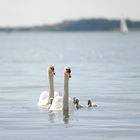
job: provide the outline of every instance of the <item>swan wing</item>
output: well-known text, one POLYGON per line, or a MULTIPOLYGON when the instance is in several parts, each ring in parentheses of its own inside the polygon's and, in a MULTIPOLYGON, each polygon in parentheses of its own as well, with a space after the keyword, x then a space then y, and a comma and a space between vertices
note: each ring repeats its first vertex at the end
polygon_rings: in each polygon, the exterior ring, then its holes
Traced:
POLYGON ((50 106, 50 111, 57 111, 62 110, 63 97, 61 96, 56 96, 53 100, 51 107, 50 106))
POLYGON ((47 105, 48 101, 48 92, 47 91, 43 91, 40 96, 39 98, 38 105, 39 107, 47 105))

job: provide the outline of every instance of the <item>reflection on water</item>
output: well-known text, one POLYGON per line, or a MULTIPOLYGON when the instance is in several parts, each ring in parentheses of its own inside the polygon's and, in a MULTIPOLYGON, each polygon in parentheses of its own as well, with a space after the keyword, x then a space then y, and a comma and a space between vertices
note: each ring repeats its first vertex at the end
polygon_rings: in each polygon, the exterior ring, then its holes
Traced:
POLYGON ((52 123, 54 123, 61 122, 63 118, 63 115, 61 111, 55 111, 53 112, 48 112, 48 120, 52 123))
POLYGON ((68 124, 69 122, 69 110, 63 110, 63 119, 65 124, 68 124))
POLYGON ((70 116, 72 116, 74 112, 75 111, 71 111, 70 110, 70 115, 68 110, 67 110, 63 111, 56 111, 48 112, 48 119, 51 123, 55 123, 63 121, 66 125, 67 124, 69 123, 70 116))
POLYGON ((48 119, 51 123, 55 123, 57 121, 55 120, 59 118, 60 120, 60 116, 57 115, 56 117, 56 113, 50 112, 48 112, 48 119))

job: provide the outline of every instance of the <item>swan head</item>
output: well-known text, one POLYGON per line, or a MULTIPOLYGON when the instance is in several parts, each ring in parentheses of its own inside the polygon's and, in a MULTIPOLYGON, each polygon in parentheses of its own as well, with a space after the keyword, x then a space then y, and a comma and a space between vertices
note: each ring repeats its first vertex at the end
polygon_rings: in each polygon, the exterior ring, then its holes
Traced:
POLYGON ((55 69, 53 65, 49 65, 48 68, 48 72, 53 74, 54 76, 55 74, 55 69))
POLYGON ((71 78, 71 71, 70 67, 65 67, 64 72, 65 75, 69 78, 71 78))

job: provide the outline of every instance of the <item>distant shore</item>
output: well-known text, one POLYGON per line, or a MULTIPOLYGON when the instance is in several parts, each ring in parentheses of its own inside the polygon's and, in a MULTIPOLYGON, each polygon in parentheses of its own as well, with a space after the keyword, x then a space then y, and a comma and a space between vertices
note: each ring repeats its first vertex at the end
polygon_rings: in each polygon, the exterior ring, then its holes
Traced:
MULTIPOLYGON (((100 19, 79 19, 81 20, 77 20, 63 21, 63 22, 52 25, 48 25, 46 24, 38 26, 26 27, 0 27, 0 32, 29 32, 34 31, 38 32, 47 31, 119 31, 120 29, 120 20, 116 20, 100 19)), ((132 21, 127 19, 126 22, 129 30, 132 31, 140 31, 140 21, 132 21)))

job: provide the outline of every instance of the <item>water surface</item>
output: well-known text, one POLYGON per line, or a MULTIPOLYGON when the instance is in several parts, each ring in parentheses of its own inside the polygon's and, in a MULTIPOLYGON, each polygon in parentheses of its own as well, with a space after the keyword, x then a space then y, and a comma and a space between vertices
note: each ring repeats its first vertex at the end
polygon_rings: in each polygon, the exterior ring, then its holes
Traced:
POLYGON ((41 33, 28 33, 0 33, 0 139, 11 140, 21 140, 58 139, 89 140, 93 139, 100 140, 140 140, 140 68, 140 38, 140 33, 132 32, 124 35, 119 33, 101 32, 85 32, 69 33, 65 32, 41 33), (76 110, 74 112, 70 112, 70 119, 63 119, 63 115, 61 112, 57 113, 51 113, 47 110, 38 108, 37 103, 41 92, 48 89, 47 66, 50 64, 54 64, 56 69, 55 84, 55 89, 59 91, 63 91, 63 70, 65 66, 70 66, 72 70, 72 77, 70 80, 70 95, 79 97, 81 104, 85 105, 90 97, 98 106, 97 108, 76 110))

